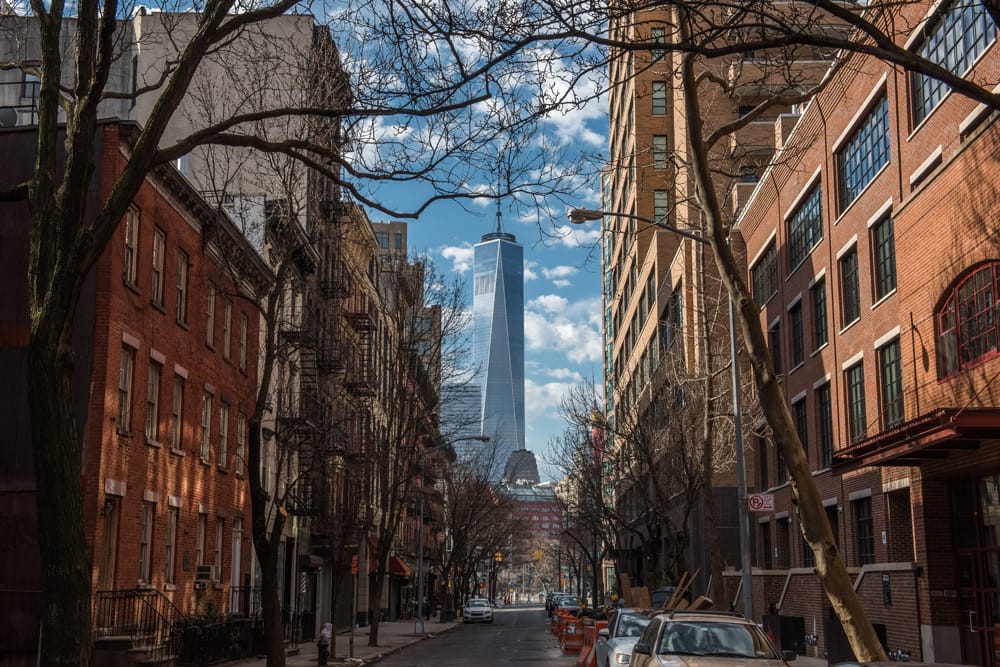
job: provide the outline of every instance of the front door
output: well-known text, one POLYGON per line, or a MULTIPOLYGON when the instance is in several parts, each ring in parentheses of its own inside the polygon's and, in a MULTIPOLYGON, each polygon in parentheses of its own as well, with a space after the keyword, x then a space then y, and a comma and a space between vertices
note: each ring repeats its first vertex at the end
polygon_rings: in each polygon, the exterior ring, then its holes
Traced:
POLYGON ((119 525, 121 510, 121 499, 116 496, 107 496, 102 511, 102 530, 103 534, 102 549, 100 560, 100 569, 98 575, 98 591, 105 591, 114 590, 117 559, 119 525))
POLYGON ((952 485, 953 515, 953 534, 955 539, 959 618, 964 663, 997 667, 1000 648, 995 644, 1000 633, 1000 542, 1000 474, 980 479, 976 485, 964 481, 952 485))

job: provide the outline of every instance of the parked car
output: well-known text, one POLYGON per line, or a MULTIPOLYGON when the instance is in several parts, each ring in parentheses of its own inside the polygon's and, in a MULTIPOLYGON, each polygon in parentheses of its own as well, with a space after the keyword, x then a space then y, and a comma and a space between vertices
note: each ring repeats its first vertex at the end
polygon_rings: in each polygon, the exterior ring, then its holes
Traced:
POLYGON ((796 658, 794 650, 779 654, 765 633, 754 623, 735 613, 720 612, 674 611, 657 615, 652 619, 633 648, 629 663, 630 667, 725 667, 734 665, 734 659, 739 660, 741 667, 786 667, 788 662, 796 658))
POLYGON ((481 598, 472 598, 467 601, 463 609, 463 623, 480 622, 493 623, 493 612, 488 600, 481 598))
POLYGON ((575 615, 579 615, 582 610, 582 605, 580 599, 572 595, 567 595, 559 598, 556 604, 555 611, 566 610, 575 615))
POLYGON ((633 647, 650 621, 650 617, 635 609, 624 608, 614 610, 607 626, 599 631, 596 646, 596 667, 613 667, 629 664, 631 652, 633 647))
POLYGON ((545 605, 547 614, 551 617, 557 604, 559 599, 566 596, 570 596, 569 593, 553 591, 546 596, 545 605))

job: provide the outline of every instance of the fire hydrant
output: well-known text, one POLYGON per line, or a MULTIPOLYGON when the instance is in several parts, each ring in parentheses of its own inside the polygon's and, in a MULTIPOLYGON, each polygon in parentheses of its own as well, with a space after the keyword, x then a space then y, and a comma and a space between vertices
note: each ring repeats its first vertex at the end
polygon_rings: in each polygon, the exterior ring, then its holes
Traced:
POLYGON ((318 666, 324 667, 328 664, 330 640, 332 636, 332 623, 326 623, 321 631, 317 646, 318 666))

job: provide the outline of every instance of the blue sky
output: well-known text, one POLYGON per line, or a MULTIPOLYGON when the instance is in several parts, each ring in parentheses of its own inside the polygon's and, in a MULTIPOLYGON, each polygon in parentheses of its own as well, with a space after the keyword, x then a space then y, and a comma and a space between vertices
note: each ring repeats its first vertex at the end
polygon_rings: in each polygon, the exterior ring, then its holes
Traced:
MULTIPOLYGON (((525 249, 525 303, 526 447, 537 455, 542 480, 560 477, 549 451, 550 438, 559 435, 567 425, 558 416, 561 401, 568 390, 585 380, 601 385, 601 324, 598 225, 573 226, 566 219, 567 206, 555 197, 543 207, 518 207, 507 201, 500 204, 504 231, 514 234, 525 249)), ((429 254, 440 271, 453 271, 463 276, 468 287, 471 282, 472 246, 496 225, 496 203, 490 198, 463 207, 446 201, 432 205, 417 221, 409 221, 409 245, 412 252, 429 254)), ((566 160, 583 159, 583 154, 605 153, 607 122, 605 105, 597 103, 545 120, 539 130, 546 138, 539 145, 555 142, 570 151, 559 155, 566 160)), ((599 184, 596 176, 579 184, 572 201, 581 208, 599 206, 599 184)), ((380 198, 389 205, 413 194, 409 189, 383 190, 380 198)), ((472 290, 468 290, 466 303, 471 310, 472 290)), ((491 174, 483 172, 483 182, 489 182, 491 174)), ((385 218, 375 213, 372 220, 385 218)))

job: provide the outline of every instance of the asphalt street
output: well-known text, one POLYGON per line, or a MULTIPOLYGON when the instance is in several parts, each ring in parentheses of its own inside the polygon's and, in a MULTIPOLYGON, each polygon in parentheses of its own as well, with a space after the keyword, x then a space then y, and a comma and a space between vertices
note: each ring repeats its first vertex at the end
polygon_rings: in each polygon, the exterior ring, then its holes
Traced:
POLYGON ((520 667, 552 667, 575 665, 577 655, 562 655, 556 639, 549 631, 549 621, 542 607, 525 608, 502 608, 494 610, 494 622, 490 624, 463 624, 429 641, 421 642, 380 660, 378 664, 383 667, 496 667, 516 664, 520 667))

